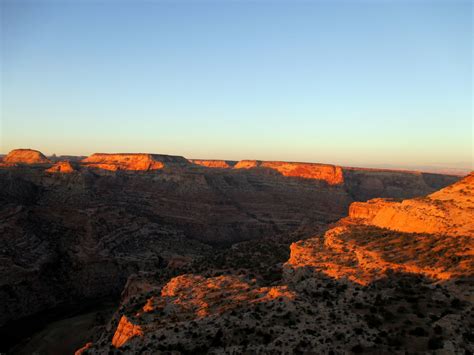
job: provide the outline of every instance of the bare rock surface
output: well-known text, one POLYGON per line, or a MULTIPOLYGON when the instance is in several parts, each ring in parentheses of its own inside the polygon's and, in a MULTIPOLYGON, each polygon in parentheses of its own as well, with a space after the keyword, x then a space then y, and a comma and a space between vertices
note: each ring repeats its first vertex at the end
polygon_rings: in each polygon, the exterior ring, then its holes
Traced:
POLYGON ((50 163, 50 160, 45 157, 42 153, 36 150, 28 149, 15 149, 8 153, 7 157, 4 157, 3 162, 13 164, 17 163, 26 164, 45 164, 50 163))
POLYGON ((82 160, 82 163, 90 167, 114 171, 119 170, 145 171, 163 169, 166 164, 180 164, 185 165, 189 162, 185 158, 177 156, 173 156, 154 154, 130 153, 119 153, 115 154, 97 153, 82 160))
POLYGON ((474 237, 474 175, 472 173, 460 181, 425 197, 400 201, 401 202, 380 199, 372 200, 365 203, 353 203, 350 208, 349 215, 352 219, 360 219, 361 223, 404 232, 409 232, 439 234, 454 236, 467 236, 474 237))
POLYGON ((331 165, 307 163, 279 162, 248 160, 244 160, 239 162, 235 165, 235 169, 245 169, 262 168, 275 170, 284 176, 320 180, 324 181, 331 185, 341 185, 344 181, 342 168, 337 166, 331 165))
POLYGON ((72 162, 66 161, 60 161, 56 163, 51 167, 46 170, 46 172, 53 173, 64 173, 66 174, 74 172, 76 170, 71 163, 72 162))

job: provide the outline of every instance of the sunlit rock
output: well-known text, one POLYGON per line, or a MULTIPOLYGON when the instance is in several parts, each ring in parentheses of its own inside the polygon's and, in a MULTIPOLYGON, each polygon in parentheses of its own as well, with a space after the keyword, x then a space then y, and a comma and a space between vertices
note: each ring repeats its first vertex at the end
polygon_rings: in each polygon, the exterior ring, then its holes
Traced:
POLYGON ((15 163, 26 164, 46 164, 52 162, 47 158, 40 152, 36 150, 28 149, 16 149, 9 152, 8 154, 3 160, 4 163, 15 164, 15 163))
POLYGON ((341 167, 330 165, 310 163, 282 162, 264 161, 248 160, 244 160, 237 163, 234 168, 237 169, 242 169, 265 168, 274 170, 287 177, 296 177, 308 179, 322 180, 331 185, 341 185, 344 181, 343 172, 341 167))
POLYGON ((114 335, 112 341, 112 345, 119 349, 122 346, 128 341, 134 337, 143 336, 143 332, 140 326, 134 324, 130 322, 126 316, 122 316, 114 335))
POLYGON ((46 172, 51 173, 71 173, 75 171, 74 167, 72 165, 69 161, 61 161, 54 164, 54 165, 46 170, 46 172))

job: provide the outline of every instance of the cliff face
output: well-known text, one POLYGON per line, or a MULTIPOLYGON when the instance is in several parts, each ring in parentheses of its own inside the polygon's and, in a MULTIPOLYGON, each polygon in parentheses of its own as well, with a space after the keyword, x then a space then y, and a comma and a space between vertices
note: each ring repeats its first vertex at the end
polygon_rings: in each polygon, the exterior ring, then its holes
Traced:
POLYGON ((4 163, 8 163, 13 164, 17 163, 24 164, 45 164, 50 163, 50 160, 45 157, 41 152, 35 150, 27 149, 15 149, 8 153, 8 154, 3 160, 4 163))
POLYGON ((377 199, 364 203, 353 203, 349 210, 349 217, 341 221, 338 226, 326 232, 323 238, 312 238, 292 244, 290 258, 286 265, 289 274, 298 272, 308 267, 314 271, 336 278, 346 278, 356 283, 367 284, 378 278, 385 277, 387 272, 392 271, 419 274, 435 280, 448 280, 472 275, 474 268, 473 248, 474 247, 474 175, 471 174, 460 181, 428 196, 399 202, 377 199))
MULTIPOLYGON (((439 189, 458 180, 460 177, 444 175, 404 171, 397 171, 343 167, 325 164, 288 162, 247 160, 238 161, 192 159, 188 160, 179 156, 137 153, 115 154, 96 153, 77 162, 83 167, 106 171, 110 174, 122 171, 147 171, 162 170, 166 168, 173 169, 177 172, 192 171, 197 166, 225 169, 230 175, 232 170, 239 171, 243 174, 261 174, 272 170, 282 177, 297 178, 310 181, 323 182, 330 186, 340 187, 344 189, 351 198, 356 201, 364 201, 376 197, 410 198, 414 196, 421 196, 439 189)), ((19 149, 11 152, 0 164, 0 168, 12 168, 17 161, 28 164, 52 163, 38 151, 19 149)), ((49 172, 67 172, 71 170, 64 163, 58 162, 61 164, 50 168, 49 172)), ((78 157, 69 157, 68 161, 76 161, 78 157)))
POLYGON ((381 199, 372 200, 365 203, 353 203, 349 210, 349 216, 354 219, 360 219, 360 223, 405 232, 440 234, 455 236, 461 235, 474 237, 474 173, 458 182, 423 198, 412 199, 399 202, 389 201, 381 199))
POLYGON ((376 197, 394 197, 407 198, 419 195, 423 195, 437 190, 458 180, 460 177, 446 175, 416 172, 410 171, 398 171, 378 169, 373 169, 342 167, 333 165, 310 163, 284 162, 261 161, 255 160, 241 160, 233 167, 236 169, 257 170, 269 169, 277 172, 283 176, 314 180, 324 181, 330 185, 337 186, 343 186, 351 195, 356 200, 365 200, 376 197))
POLYGON ((344 181, 343 175, 341 167, 330 165, 306 163, 260 161, 244 160, 239 162, 235 166, 236 169, 242 169, 265 168, 274 170, 287 177, 296 177, 308 179, 312 179, 325 181, 330 185, 341 185, 344 181))
POLYGON ((96 153, 82 160, 81 162, 88 167, 114 171, 121 170, 146 171, 162 169, 168 164, 175 164, 186 165, 189 163, 185 158, 177 156, 172 156, 153 154, 114 154, 96 153))
POLYGON ((349 210, 349 216, 361 219, 372 220, 382 208, 397 203, 387 199, 377 198, 364 202, 354 202, 350 205, 349 210))

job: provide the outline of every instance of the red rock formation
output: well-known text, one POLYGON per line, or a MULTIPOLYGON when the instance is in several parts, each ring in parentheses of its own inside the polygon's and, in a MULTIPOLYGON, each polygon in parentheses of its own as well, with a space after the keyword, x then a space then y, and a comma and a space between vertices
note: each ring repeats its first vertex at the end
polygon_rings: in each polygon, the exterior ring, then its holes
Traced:
POLYGON ((460 235, 474 236, 474 174, 470 174, 462 180, 439 191, 422 198, 411 199, 397 202, 381 199, 370 200, 366 203, 353 203, 350 208, 349 215, 352 219, 360 219, 361 223, 404 232, 443 234, 455 236, 460 235))
POLYGON ((272 169, 277 171, 284 176, 293 177, 298 177, 308 179, 313 179, 326 181, 329 185, 341 185, 344 181, 343 172, 341 167, 330 165, 307 163, 284 162, 258 161, 245 160, 238 162, 235 166, 236 169, 241 169, 264 168, 272 169))
POLYGON ((341 221, 340 225, 326 232, 323 238, 312 238, 291 244, 291 257, 285 265, 288 274, 307 267, 337 279, 344 278, 362 284, 367 284, 384 276, 388 270, 418 274, 437 280, 446 280, 456 277, 473 275, 474 262, 474 173, 462 180, 424 198, 418 198, 399 202, 377 199, 364 203, 353 203, 350 208, 350 217, 341 221))
POLYGON ((114 171, 119 170, 124 170, 145 171, 161 169, 165 166, 163 156, 150 154, 112 154, 96 153, 82 160, 82 163, 89 167, 97 168, 101 169, 114 171))
POLYGON ((397 232, 386 232, 382 230, 350 225, 337 227, 327 231, 323 238, 312 238, 292 244, 290 258, 285 265, 286 271, 291 274, 301 269, 308 268, 337 279, 345 278, 353 282, 365 285, 386 276, 387 271, 393 271, 418 274, 437 280, 447 280, 452 278, 471 275, 474 266, 472 237, 450 237, 439 235, 423 235, 401 234, 397 232))
MULTIPOLYGON (((207 317, 213 314, 220 314, 228 310, 239 307, 239 305, 247 303, 263 302, 280 297, 288 299, 294 298, 294 294, 288 290, 286 286, 270 287, 258 287, 239 278, 234 276, 223 276, 207 278, 197 275, 186 274, 171 279, 163 288, 161 294, 161 298, 154 300, 154 309, 161 308, 181 319, 200 318, 207 317)), ((150 301, 145 305, 148 311, 150 311, 151 305, 150 301)))
POLYGON ((119 348, 125 344, 126 342, 135 337, 139 336, 143 336, 143 332, 140 326, 131 323, 126 316, 122 316, 112 340, 112 345, 117 348, 119 348))
POLYGON ((57 163, 53 165, 53 166, 46 170, 46 172, 51 173, 71 173, 75 171, 74 167, 73 167, 69 161, 61 161, 57 163))
POLYGON ((287 286, 259 287, 254 283, 245 281, 237 276, 223 276, 207 278, 197 275, 185 274, 171 279, 162 289, 159 297, 154 296, 146 300, 141 311, 133 315, 135 322, 149 322, 150 318, 157 314, 161 314, 155 322, 150 324, 151 328, 133 324, 127 316, 122 316, 112 340, 112 345, 118 348, 122 346, 134 337, 141 336, 150 331, 165 326, 169 323, 201 319, 213 316, 218 316, 228 311, 252 304, 270 302, 278 299, 278 302, 287 302, 294 299, 295 295, 287 286))
POLYGON ((51 161, 45 157, 42 153, 36 150, 26 149, 15 149, 8 153, 8 154, 3 160, 4 163, 8 163, 13 164, 17 163, 26 164, 42 164, 51 163, 51 161))
POLYGON ((210 168, 226 168, 224 169, 232 168, 235 164, 236 163, 232 161, 218 160, 209 160, 195 159, 191 159, 190 162, 197 165, 204 166, 210 168))
POLYGON ((370 220, 374 218, 375 216, 383 207, 396 203, 396 202, 387 199, 377 198, 364 202, 355 202, 350 205, 349 210, 349 215, 353 218, 370 220))

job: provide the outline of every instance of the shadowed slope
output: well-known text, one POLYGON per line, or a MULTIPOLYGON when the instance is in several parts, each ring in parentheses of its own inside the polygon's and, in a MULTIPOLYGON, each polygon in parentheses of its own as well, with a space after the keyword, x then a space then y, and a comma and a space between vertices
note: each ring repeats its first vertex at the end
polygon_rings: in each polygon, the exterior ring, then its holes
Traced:
POLYGON ((233 167, 237 162, 236 161, 218 160, 214 160, 194 159, 190 159, 189 161, 194 164, 210 168, 222 168, 229 169, 233 167))

